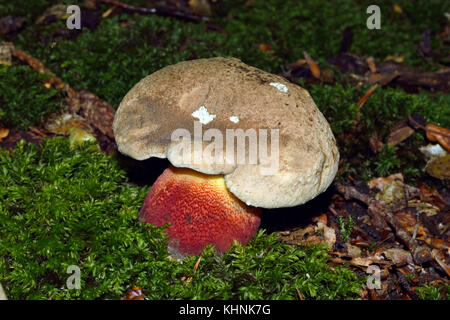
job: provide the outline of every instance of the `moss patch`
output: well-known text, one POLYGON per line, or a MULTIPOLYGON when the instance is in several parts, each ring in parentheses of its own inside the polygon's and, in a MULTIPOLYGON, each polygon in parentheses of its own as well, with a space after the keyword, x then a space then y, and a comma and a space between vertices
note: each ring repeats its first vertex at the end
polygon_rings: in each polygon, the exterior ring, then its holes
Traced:
POLYGON ((137 285, 142 287, 146 296, 151 299, 297 299, 297 287, 306 299, 349 299, 358 298, 358 293, 364 281, 349 269, 342 267, 331 268, 327 263, 328 253, 324 246, 295 247, 280 243, 273 234, 268 236, 262 231, 246 246, 236 245, 221 257, 210 247, 204 251, 198 270, 192 271, 198 257, 188 257, 181 263, 168 258, 164 229, 152 227, 138 221, 137 215, 148 188, 130 185, 115 159, 94 151, 89 145, 70 151, 68 140, 61 138, 45 140, 42 148, 21 142, 12 153, 0 151, 0 183, 5 186, 0 191, 0 269, 3 285, 10 299, 117 299, 124 295, 127 289, 137 285), (71 264, 81 268, 81 290, 66 289, 67 269, 71 264), (190 276, 194 278, 188 285, 180 279, 190 276))
POLYGON ((27 66, 14 64, 11 66, 0 66, 0 124, 9 127, 16 127, 20 129, 27 129, 29 125, 35 125, 52 113, 61 110, 63 96, 62 92, 54 89, 46 89, 42 83, 47 77, 33 70, 27 66))

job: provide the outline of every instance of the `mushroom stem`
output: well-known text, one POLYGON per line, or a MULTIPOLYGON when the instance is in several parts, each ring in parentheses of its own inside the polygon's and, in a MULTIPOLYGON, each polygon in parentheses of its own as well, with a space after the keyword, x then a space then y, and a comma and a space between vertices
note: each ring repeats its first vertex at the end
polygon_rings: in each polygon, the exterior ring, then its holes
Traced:
POLYGON ((169 224, 167 231, 169 238, 169 252, 177 257, 186 254, 200 254, 204 247, 211 243, 220 252, 224 252, 232 245, 235 240, 243 244, 247 243, 255 234, 260 224, 260 209, 248 206, 228 191, 223 176, 219 175, 208 175, 197 172, 190 169, 169 167, 156 181, 147 195, 139 215, 139 219, 148 223, 158 226, 169 224))

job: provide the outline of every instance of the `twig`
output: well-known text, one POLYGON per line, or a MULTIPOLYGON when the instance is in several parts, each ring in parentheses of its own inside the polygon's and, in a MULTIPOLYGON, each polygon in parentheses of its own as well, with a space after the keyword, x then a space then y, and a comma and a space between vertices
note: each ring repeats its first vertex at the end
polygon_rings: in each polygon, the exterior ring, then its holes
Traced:
POLYGON ((296 288, 297 294, 300 300, 304 300, 304 298, 302 294, 301 293, 298 288, 296 288))
POLYGON ((112 5, 134 13, 138 13, 144 15, 156 14, 163 16, 169 16, 194 22, 208 22, 206 25, 209 29, 223 33, 226 33, 223 29, 216 25, 209 23, 209 17, 202 16, 189 12, 178 9, 160 6, 153 6, 152 8, 142 7, 132 5, 118 1, 114 0, 99 0, 103 3, 112 5))
POLYGON ((360 110, 364 104, 365 104, 368 99, 373 93, 378 86, 378 84, 375 84, 363 95, 357 103, 358 112, 356 117, 355 121, 357 124, 360 120, 360 110))
POLYGON ((398 270, 396 270, 396 273, 398 277, 398 280, 400 284, 410 297, 414 300, 419 300, 419 297, 417 293, 411 288, 402 272, 398 270))
POLYGON ((151 7, 153 8, 140 7, 124 3, 119 1, 113 0, 100 0, 100 2, 113 5, 124 9, 133 12, 145 15, 153 14, 157 14, 171 16, 196 22, 205 21, 209 21, 209 17, 204 17, 188 12, 177 9, 165 7, 157 6, 151 7))
POLYGON ((450 138, 450 134, 445 133, 445 132, 438 131, 428 128, 425 126, 419 123, 412 118, 411 115, 408 115, 408 118, 412 125, 425 131, 428 133, 430 133, 448 138, 450 138))

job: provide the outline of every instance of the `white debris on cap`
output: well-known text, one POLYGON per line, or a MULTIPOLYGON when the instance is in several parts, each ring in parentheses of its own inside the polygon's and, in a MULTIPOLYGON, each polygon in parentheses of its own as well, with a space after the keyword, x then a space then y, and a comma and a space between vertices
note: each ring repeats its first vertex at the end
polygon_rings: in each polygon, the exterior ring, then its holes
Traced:
POLYGON ((276 88, 281 92, 286 93, 288 92, 288 88, 283 84, 274 82, 272 82, 268 84, 276 88))
POLYGON ((212 121, 216 116, 217 115, 210 114, 205 106, 201 106, 201 107, 192 113, 192 116, 198 119, 199 119, 200 123, 204 124, 205 125, 212 121))
POLYGON ((238 123, 239 122, 239 118, 236 116, 232 116, 228 119, 231 121, 235 123, 238 123))

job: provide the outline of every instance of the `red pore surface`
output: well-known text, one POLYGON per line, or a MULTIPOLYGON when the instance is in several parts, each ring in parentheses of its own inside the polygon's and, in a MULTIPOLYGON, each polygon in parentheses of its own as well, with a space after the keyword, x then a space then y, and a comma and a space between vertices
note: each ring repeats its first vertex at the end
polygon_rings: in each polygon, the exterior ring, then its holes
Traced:
POLYGON ((229 192, 226 187, 223 177, 202 174, 189 169, 183 169, 170 167, 156 180, 145 200, 139 216, 140 220, 159 226, 170 224, 167 230, 169 237, 169 250, 176 254, 199 254, 206 245, 213 244, 219 252, 224 252, 231 246, 234 240, 244 244, 252 238, 260 224, 260 209, 246 205, 229 192))

